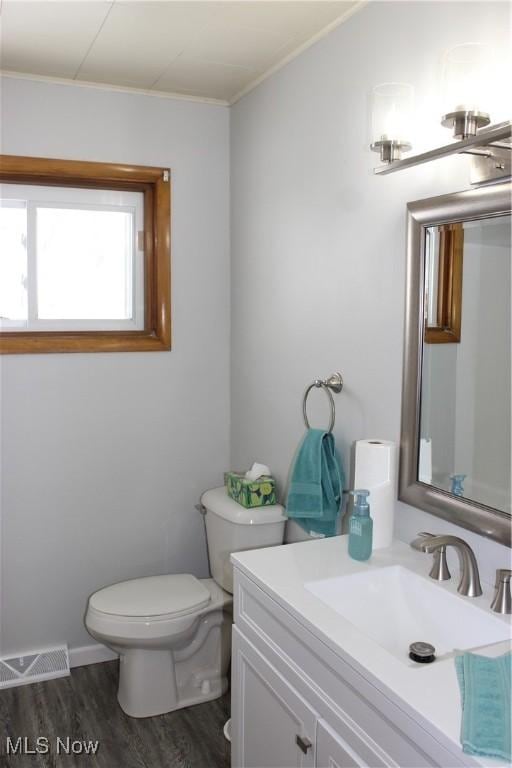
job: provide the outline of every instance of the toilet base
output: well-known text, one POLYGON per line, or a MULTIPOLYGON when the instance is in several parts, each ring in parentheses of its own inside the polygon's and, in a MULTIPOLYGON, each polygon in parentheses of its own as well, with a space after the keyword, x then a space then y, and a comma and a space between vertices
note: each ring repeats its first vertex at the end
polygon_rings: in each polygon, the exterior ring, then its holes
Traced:
POLYGON ((172 651, 168 650, 157 650, 133 649, 121 654, 120 659, 118 698, 118 702, 125 713, 132 717, 148 717, 171 711, 177 708, 178 698, 174 670, 172 651))
POLYGON ((151 717, 214 699, 223 695, 228 687, 227 673, 229 665, 231 645, 231 613, 217 610, 200 617, 193 640, 187 642, 180 648, 135 648, 117 647, 120 655, 118 703, 127 715, 137 718, 151 717))
POLYGON ((211 670, 204 672, 204 677, 198 670, 180 686, 176 684, 174 664, 171 651, 157 651, 133 650, 120 656, 119 685, 117 699, 122 710, 131 717, 142 718, 160 715, 182 708, 213 700, 220 697, 227 691, 229 684, 228 677, 211 677, 211 670))
POLYGON ((156 651, 134 650, 120 656, 120 669, 118 695, 118 702, 125 714, 135 718, 142 718, 160 715, 182 708, 213 700, 223 695, 228 689, 228 677, 211 678, 206 672, 204 678, 197 672, 181 687, 177 687, 174 673, 175 669, 171 651, 156 651))
POLYGON ((161 709, 155 707, 154 701, 147 707, 137 708, 137 702, 121 700, 118 692, 118 703, 125 713, 131 717, 138 718, 142 718, 156 716, 168 713, 179 709, 214 700, 221 697, 228 689, 229 683, 227 678, 211 681, 209 692, 205 694, 200 691, 191 692, 191 695, 187 698, 180 698, 175 702, 173 706, 164 705, 161 709))

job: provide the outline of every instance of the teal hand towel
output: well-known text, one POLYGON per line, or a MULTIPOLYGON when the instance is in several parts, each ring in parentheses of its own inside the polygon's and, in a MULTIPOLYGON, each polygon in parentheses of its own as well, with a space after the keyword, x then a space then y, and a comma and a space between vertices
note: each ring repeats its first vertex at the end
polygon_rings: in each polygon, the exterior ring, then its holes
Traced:
POLYGON ((326 536, 336 535, 336 524, 340 509, 344 479, 343 469, 335 447, 334 436, 330 433, 316 429, 309 429, 305 434, 294 461, 286 504, 287 517, 295 519, 305 530, 326 536))
POLYGON ((511 761, 511 698, 512 652, 495 658, 491 658, 470 653, 465 653, 455 658, 455 662, 462 703, 461 743, 464 753, 480 756, 487 756, 511 761))

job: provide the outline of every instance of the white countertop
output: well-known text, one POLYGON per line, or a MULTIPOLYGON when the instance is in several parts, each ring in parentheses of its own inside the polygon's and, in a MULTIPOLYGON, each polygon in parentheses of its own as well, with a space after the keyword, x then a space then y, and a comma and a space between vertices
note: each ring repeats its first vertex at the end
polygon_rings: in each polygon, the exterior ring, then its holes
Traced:
MULTIPOLYGON (((346 619, 307 590, 304 585, 311 581, 342 576, 392 565, 401 565, 427 578, 432 557, 414 550, 403 542, 394 542, 391 547, 375 551, 369 560, 363 563, 352 560, 347 553, 348 535, 232 554, 233 563, 341 658, 359 671, 368 680, 434 735, 437 730, 451 751, 462 754, 460 743, 461 702, 453 658, 441 659, 432 664, 423 666, 408 666, 370 639, 346 619)), ((483 595, 477 598, 461 598, 488 613, 494 588, 482 583, 483 595)), ((510 642, 501 642, 477 651, 489 656, 495 656, 510 650, 512 646, 510 642)), ((498 766, 507 764, 491 758, 478 758, 464 755, 467 765, 498 766)), ((439 588, 457 594, 458 574, 454 573, 449 581, 438 583, 439 588)), ((510 617, 499 617, 504 621, 510 623, 510 617)))

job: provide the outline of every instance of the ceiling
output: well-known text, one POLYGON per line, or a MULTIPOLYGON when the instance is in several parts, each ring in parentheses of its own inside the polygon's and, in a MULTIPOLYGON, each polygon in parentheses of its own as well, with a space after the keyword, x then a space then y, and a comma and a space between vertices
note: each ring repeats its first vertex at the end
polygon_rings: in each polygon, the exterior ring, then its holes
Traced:
POLYGON ((232 2, 191 0, 183 1, 82 0, 50 1, 1 0, 0 63, 2 71, 151 91, 231 103, 362 5, 360 0, 345 1, 239 0, 232 2))

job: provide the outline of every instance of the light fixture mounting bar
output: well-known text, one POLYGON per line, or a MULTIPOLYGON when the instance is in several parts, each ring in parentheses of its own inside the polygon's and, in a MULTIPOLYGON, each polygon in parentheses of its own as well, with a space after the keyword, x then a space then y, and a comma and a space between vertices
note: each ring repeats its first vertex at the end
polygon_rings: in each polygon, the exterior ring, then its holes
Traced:
MULTIPOLYGON (((451 155, 464 153, 474 148, 490 146, 495 142, 499 142, 511 138, 512 134, 512 125, 511 121, 507 121, 479 130, 476 136, 448 144, 417 155, 415 155, 374 168, 374 173, 380 175, 386 175, 407 168, 422 164, 451 155)), ((512 145, 508 144, 506 145, 510 150, 512 145)))

